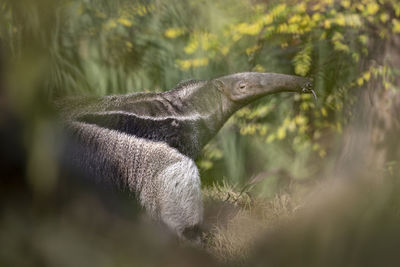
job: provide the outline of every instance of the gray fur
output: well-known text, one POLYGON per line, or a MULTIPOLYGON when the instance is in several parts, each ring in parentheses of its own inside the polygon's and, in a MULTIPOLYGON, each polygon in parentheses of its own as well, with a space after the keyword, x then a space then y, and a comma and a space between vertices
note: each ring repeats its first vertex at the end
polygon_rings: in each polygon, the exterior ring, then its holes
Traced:
POLYGON ((198 170, 193 160, 183 155, 176 150, 161 142, 154 142, 96 126, 78 122, 72 122, 69 127, 76 138, 79 147, 84 149, 77 149, 70 157, 74 165, 83 168, 91 176, 95 177, 98 182, 117 185, 118 189, 136 193, 136 197, 139 202, 146 210, 150 216, 156 220, 162 221, 171 229, 181 236, 185 229, 197 226, 201 223, 203 210, 201 198, 200 181, 198 170))

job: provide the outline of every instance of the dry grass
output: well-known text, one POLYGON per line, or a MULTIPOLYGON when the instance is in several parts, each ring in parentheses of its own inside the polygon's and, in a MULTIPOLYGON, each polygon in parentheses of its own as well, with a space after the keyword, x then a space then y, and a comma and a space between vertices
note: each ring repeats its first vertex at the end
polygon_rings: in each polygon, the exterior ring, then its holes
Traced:
POLYGON ((208 231, 204 236, 206 250, 224 263, 237 264, 244 263, 250 255, 252 249, 259 239, 263 237, 267 231, 271 230, 277 225, 284 221, 290 220, 296 212, 301 208, 304 203, 305 199, 304 195, 309 193, 310 186, 305 187, 291 184, 286 190, 279 192, 271 199, 266 199, 252 195, 252 189, 246 190, 224 183, 220 185, 215 185, 203 189, 203 193, 205 206, 205 224, 208 231))

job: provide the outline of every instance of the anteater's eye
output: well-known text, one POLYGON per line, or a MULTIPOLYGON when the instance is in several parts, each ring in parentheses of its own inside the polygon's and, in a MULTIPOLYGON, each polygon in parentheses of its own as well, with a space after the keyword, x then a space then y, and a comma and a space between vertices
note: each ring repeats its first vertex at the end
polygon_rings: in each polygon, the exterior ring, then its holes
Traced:
POLYGON ((239 86, 240 89, 242 89, 246 88, 246 84, 244 83, 240 83, 239 86))

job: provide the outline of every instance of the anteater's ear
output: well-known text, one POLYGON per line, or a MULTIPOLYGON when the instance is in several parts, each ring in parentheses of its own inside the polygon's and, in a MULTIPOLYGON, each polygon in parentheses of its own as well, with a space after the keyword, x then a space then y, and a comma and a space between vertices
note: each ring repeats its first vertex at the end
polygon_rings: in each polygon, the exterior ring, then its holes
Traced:
POLYGON ((226 93, 226 87, 223 81, 222 81, 218 79, 215 79, 214 78, 213 83, 219 91, 223 92, 221 93, 226 93))

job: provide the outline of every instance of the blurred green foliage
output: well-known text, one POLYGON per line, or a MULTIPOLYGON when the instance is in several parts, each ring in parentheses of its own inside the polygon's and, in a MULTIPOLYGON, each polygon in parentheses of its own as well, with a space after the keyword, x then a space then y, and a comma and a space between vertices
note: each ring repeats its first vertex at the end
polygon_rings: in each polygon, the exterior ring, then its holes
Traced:
POLYGON ((0 36, 4 48, 12 59, 22 59, 26 64, 24 81, 18 81, 18 85, 40 80, 36 88, 49 99, 74 95, 103 95, 145 91, 162 91, 172 89, 181 79, 207 79, 229 73, 245 71, 275 72, 312 77, 319 98, 316 103, 310 95, 277 95, 263 99, 237 112, 229 121, 221 134, 207 146, 198 161, 205 184, 227 176, 233 183, 242 182, 253 174, 269 169, 285 169, 296 178, 312 177, 325 166, 318 159, 329 157, 334 146, 335 136, 342 134, 343 125, 351 118, 350 108, 353 103, 352 89, 368 84, 372 79, 381 81, 385 88, 390 88, 394 71, 380 62, 365 64, 371 54, 379 52, 372 50, 371 40, 387 38, 391 35, 400 33, 400 6, 397 0, 372 0, 344 1, 324 0, 316 1, 196 0, 183 1, 173 0, 112 0, 60 0, 56 1, 5 1, 0 4, 0 36))

